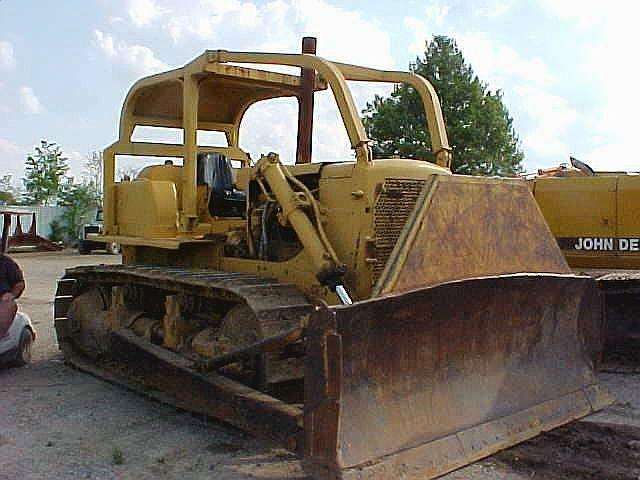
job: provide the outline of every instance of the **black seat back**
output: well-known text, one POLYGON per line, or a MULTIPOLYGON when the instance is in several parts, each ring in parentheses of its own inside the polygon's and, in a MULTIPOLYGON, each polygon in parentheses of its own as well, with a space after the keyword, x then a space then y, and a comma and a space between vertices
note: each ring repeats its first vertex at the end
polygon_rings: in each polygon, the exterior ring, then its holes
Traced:
POLYGON ((226 156, 218 153, 198 154, 197 173, 197 180, 199 185, 207 184, 211 189, 208 206, 211 216, 226 217, 244 217, 246 209, 246 193, 235 189, 232 170, 230 162, 226 156))

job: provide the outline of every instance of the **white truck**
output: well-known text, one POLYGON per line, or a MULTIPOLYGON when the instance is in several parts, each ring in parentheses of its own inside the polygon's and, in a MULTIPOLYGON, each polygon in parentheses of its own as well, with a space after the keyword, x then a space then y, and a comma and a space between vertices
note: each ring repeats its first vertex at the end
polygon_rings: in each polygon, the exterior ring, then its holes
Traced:
POLYGON ((91 236, 97 234, 101 234, 103 230, 103 213, 102 209, 97 209, 94 222, 82 225, 78 234, 78 252, 81 254, 89 254, 94 250, 105 250, 111 254, 116 254, 120 253, 120 246, 115 243, 105 243, 92 239, 91 236))

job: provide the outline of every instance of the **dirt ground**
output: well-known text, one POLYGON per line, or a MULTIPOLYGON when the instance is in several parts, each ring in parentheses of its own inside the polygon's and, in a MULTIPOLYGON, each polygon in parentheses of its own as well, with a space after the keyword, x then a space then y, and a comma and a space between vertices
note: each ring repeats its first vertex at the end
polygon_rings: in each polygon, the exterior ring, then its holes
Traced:
MULTIPOLYGON (((24 269, 28 285, 20 307, 32 317, 38 333, 32 364, 24 368, 0 370, 0 480, 27 479, 201 479, 238 480, 242 479, 291 480, 306 478, 295 456, 278 447, 253 438, 220 423, 186 413, 150 400, 65 366, 56 345, 51 318, 55 281, 67 267, 83 264, 118 263, 118 256, 98 255, 82 256, 71 253, 55 254, 20 254, 15 257, 24 269)), ((601 379, 619 399, 612 407, 585 420, 549 433, 446 476, 445 480, 604 479, 640 479, 640 373, 602 373, 601 379)))

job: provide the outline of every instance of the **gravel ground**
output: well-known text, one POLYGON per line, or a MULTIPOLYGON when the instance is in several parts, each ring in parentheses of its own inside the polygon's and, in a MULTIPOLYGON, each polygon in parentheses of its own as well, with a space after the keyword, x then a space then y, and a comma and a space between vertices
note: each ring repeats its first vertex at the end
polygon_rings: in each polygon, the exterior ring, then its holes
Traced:
MULTIPOLYGON (((55 281, 67 267, 84 264, 117 263, 120 257, 107 255, 82 256, 68 252, 52 254, 21 254, 14 256, 24 269, 28 285, 20 307, 31 316, 38 333, 32 364, 24 368, 0 370, 0 479, 203 479, 236 480, 254 478, 266 480, 306 478, 295 456, 275 446, 252 438, 223 424, 189 414, 150 400, 65 366, 56 344, 51 319, 55 281)), ((480 462, 446 476, 446 480, 508 480, 538 479, 575 478, 605 478, 563 469, 566 463, 592 465, 592 450, 566 449, 561 460, 554 461, 550 458, 558 441, 558 435, 542 438, 480 462), (523 462, 528 457, 537 461, 523 462)), ((570 445, 594 441, 592 437, 599 435, 606 440, 607 448, 622 448, 611 443, 612 438, 634 438, 640 425, 640 375, 601 374, 601 379, 617 396, 618 402, 606 411, 589 417, 589 428, 569 429, 564 438, 582 437, 570 445), (620 424, 626 436, 613 435, 620 424), (599 426, 603 423, 611 424, 604 429, 599 426)), ((639 459, 632 456, 629 472, 639 459)))

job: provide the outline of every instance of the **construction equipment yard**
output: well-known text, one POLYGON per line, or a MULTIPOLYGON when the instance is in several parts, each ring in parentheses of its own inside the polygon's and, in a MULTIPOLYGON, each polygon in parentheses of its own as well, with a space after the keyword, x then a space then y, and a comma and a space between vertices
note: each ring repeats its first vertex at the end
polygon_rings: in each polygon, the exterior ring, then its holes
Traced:
MULTIPOLYGON (((175 409, 66 366, 56 344, 51 314, 56 281, 67 267, 83 265, 120 262, 120 257, 111 255, 82 256, 66 251, 62 253, 20 254, 14 256, 25 272, 27 290, 21 301, 21 308, 30 314, 37 330, 33 364, 26 367, 0 370, 0 479, 75 479, 79 478, 112 479, 178 478, 183 479, 306 479, 297 456, 273 444, 259 440, 216 421, 175 409)), ((615 404, 601 412, 505 451, 443 477, 449 480, 458 479, 638 479, 640 474, 640 372, 621 374, 602 372, 599 380, 618 398, 615 404)))

